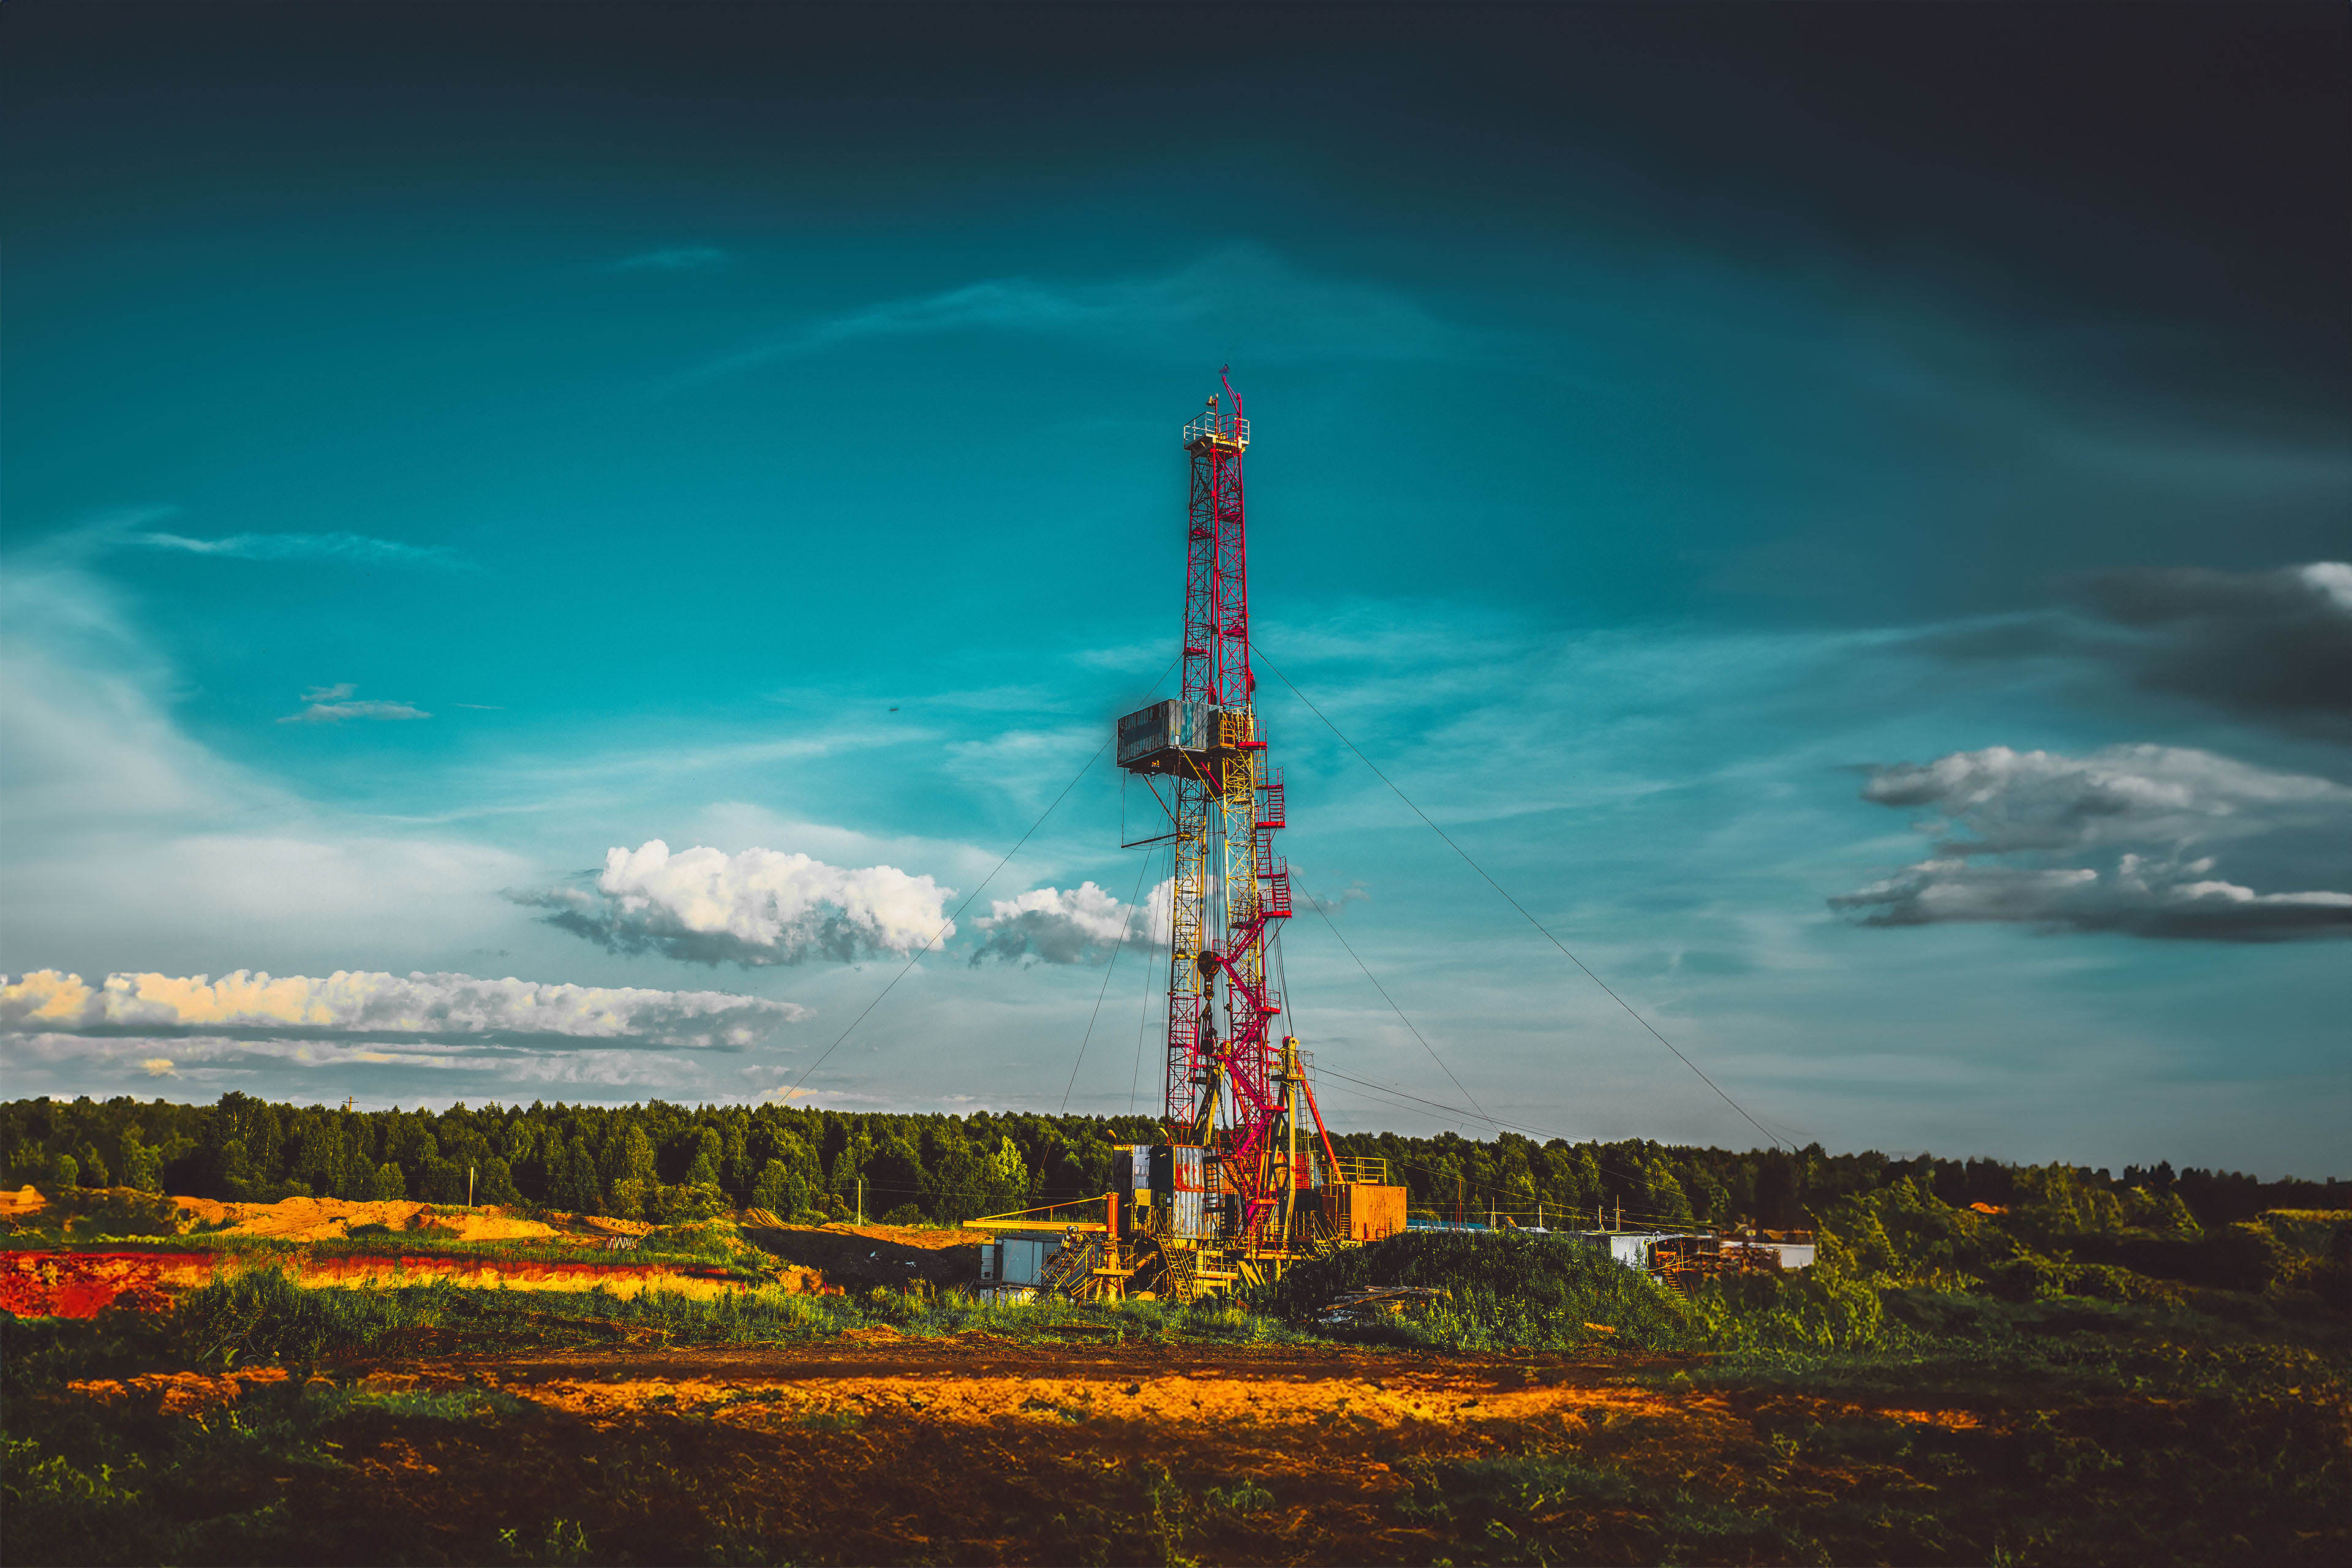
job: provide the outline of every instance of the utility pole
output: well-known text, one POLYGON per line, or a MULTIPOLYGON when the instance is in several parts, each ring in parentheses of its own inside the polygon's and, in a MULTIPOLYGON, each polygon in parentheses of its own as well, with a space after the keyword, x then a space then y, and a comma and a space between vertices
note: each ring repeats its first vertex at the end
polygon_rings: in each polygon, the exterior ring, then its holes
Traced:
POLYGON ((467 1206, 470 1210, 474 1205, 474 1195, 476 1174, 476 1168, 469 1164, 468 1171, 467 1206))
POLYGON ((1614 1223, 1612 1228, 1622 1230, 1622 1196, 1615 1200, 1614 1223))
POLYGON ((862 1227, 866 1224, 863 1202, 863 1178, 861 1173, 856 1179, 857 1225, 862 1227))

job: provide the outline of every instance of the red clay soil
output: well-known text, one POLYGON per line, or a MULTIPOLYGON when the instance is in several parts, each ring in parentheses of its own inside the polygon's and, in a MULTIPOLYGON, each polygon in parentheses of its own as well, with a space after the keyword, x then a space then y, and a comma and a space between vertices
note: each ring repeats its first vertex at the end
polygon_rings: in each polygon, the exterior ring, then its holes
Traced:
POLYGON ((212 1253, 12 1251, 0 1254, 0 1309, 21 1317, 89 1318, 125 1298, 144 1310, 162 1310, 169 1305, 169 1291, 210 1280, 217 1260, 212 1253))
MULTIPOLYGON (((590 1289, 601 1285, 624 1295, 656 1287, 699 1295, 738 1288, 725 1269, 690 1264, 512 1261, 422 1252, 414 1255, 318 1257, 296 1254, 281 1261, 305 1287, 412 1284, 449 1280, 465 1285, 526 1289, 590 1289)), ((211 1282, 217 1271, 236 1272, 243 1260, 212 1252, 83 1252, 26 1250, 0 1252, 0 1309, 22 1317, 89 1318, 125 1298, 145 1310, 163 1310, 173 1293, 211 1282)), ((819 1292, 823 1283, 804 1271, 786 1270, 785 1287, 819 1292)))

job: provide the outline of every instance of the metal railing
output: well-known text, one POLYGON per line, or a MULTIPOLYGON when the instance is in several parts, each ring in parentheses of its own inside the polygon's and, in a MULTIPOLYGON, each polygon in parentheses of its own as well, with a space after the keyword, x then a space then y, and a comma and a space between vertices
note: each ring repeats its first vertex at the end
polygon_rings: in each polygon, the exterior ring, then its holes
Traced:
POLYGON ((1389 1185, 1388 1163, 1384 1158, 1343 1157, 1336 1160, 1334 1178, 1338 1183, 1376 1185, 1389 1185))
POLYGON ((1184 426, 1183 441, 1188 447, 1202 439, 1212 439, 1238 448, 1246 447, 1250 440, 1250 421, 1235 416, 1204 412, 1184 426))

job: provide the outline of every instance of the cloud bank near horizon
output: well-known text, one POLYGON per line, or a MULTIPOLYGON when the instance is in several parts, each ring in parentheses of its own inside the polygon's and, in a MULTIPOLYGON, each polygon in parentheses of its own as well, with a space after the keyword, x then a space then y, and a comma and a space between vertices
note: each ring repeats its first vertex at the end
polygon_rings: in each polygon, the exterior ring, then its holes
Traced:
POLYGON ((667 1048, 741 1050, 767 1039, 777 1028, 812 1016, 798 1004, 720 992, 596 987, 451 973, 341 972, 320 977, 237 971, 219 978, 117 973, 92 985, 78 974, 47 969, 0 981, 0 1034, 155 1038, 252 1033, 268 1039, 488 1038, 550 1037, 667 1048))

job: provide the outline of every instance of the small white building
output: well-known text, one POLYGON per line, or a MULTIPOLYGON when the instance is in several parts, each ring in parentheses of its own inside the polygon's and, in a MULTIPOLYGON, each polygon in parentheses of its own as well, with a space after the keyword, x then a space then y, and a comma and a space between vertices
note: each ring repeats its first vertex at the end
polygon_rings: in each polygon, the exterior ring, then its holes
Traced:
POLYGON ((1660 1232, 1616 1230, 1559 1233, 1579 1243, 1606 1252, 1612 1260, 1639 1270, 1649 1271, 1653 1267, 1654 1248, 1661 1242, 1675 1240, 1713 1240, 1712 1232, 1660 1232))
MULTIPOLYGON (((1719 1238, 1713 1231, 1667 1232, 1620 1230, 1553 1233, 1608 1254, 1612 1260, 1637 1270, 1651 1271, 1657 1267, 1657 1249, 1663 1242, 1704 1242, 1707 1247, 1691 1250, 1713 1250, 1719 1238)), ((1726 1237, 1720 1243, 1774 1254, 1780 1268, 1790 1270, 1811 1268, 1816 1259, 1816 1243, 1767 1239, 1734 1242, 1726 1237)))
POLYGON ((1034 1294, 1050 1258, 1063 1248, 1059 1237, 1013 1237, 979 1244, 980 1272, 976 1293, 984 1299, 1002 1300, 1025 1300, 1034 1294))

